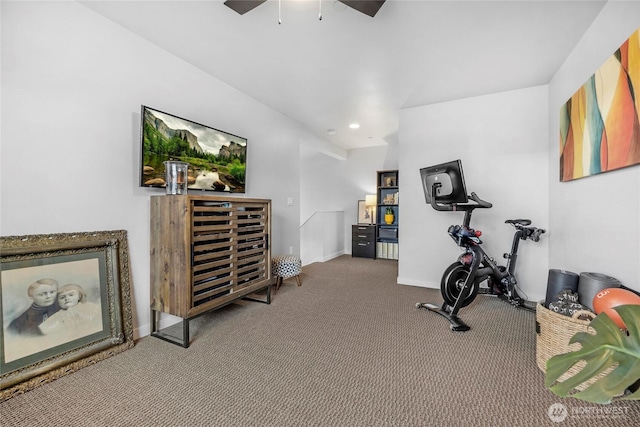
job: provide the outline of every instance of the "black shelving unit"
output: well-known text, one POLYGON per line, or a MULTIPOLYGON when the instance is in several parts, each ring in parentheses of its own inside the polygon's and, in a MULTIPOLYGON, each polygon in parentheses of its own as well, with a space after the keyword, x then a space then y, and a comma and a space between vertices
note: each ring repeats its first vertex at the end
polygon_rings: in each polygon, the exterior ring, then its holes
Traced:
POLYGON ((400 207, 399 202, 399 177, 398 170, 377 171, 377 190, 376 239, 376 257, 384 259, 398 259, 398 242, 399 220, 400 207), (388 210, 393 216, 393 220, 389 222, 385 219, 388 210))

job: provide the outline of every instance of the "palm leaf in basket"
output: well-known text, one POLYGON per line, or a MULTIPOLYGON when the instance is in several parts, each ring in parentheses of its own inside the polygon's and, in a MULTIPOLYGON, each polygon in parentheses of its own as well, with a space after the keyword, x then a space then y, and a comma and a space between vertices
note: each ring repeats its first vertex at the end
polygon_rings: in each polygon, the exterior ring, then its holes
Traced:
POLYGON ((625 400, 640 400, 640 389, 630 394, 624 395, 625 391, 640 379, 640 305, 624 305, 613 308, 619 313, 627 328, 628 334, 620 329, 606 313, 599 314, 589 325, 596 331, 595 335, 585 332, 576 333, 570 340, 570 344, 577 342, 583 347, 576 351, 554 356, 547 361, 545 384, 555 394, 562 397, 568 396, 594 403, 609 404, 616 395, 625 400), (581 359, 587 363, 581 371, 561 383, 557 380, 581 359), (614 366, 614 370, 599 379, 582 391, 575 391, 576 387, 614 366))

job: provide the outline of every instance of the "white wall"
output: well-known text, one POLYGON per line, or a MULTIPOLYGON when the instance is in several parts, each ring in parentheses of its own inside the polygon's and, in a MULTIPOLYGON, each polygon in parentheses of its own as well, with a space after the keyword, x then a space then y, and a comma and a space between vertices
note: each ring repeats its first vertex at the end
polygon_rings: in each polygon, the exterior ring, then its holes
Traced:
POLYGON ((75 2, 2 2, 2 71, 0 231, 2 236, 119 229, 128 230, 132 280, 132 297, 136 337, 149 332, 149 197, 163 192, 138 187, 140 106, 144 104, 248 138, 247 197, 273 199, 273 253, 288 253, 289 246, 299 252, 300 185, 299 141, 316 139, 294 122, 75 2), (289 196, 295 202, 287 207, 289 196))
POLYGON ((377 171, 386 170, 398 170, 398 145, 394 144, 387 145, 351 150, 350 149, 347 161, 343 165, 346 169, 346 182, 350 183, 347 187, 344 195, 345 199, 345 237, 346 253, 351 253, 352 231, 352 225, 357 223, 357 201, 365 199, 368 194, 375 195, 377 190, 377 171))
POLYGON ((346 159, 341 159, 310 149, 303 145, 301 149, 300 170, 301 218, 301 250, 303 265, 315 262, 321 262, 343 253, 351 254, 351 226, 357 223, 357 200, 364 200, 366 195, 376 193, 376 174, 377 170, 398 169, 398 154, 397 145, 387 145, 360 149, 350 150, 346 159), (326 227, 336 221, 334 217, 336 212, 343 212, 343 221, 339 226, 342 230, 332 230, 329 236, 326 227), (329 241, 318 240, 320 235, 329 241), (343 239, 339 242, 334 242, 333 239, 343 239), (312 219, 315 215, 319 218, 312 219))
MULTIPOLYGON (((502 254, 510 250, 514 228, 504 223, 505 219, 526 218, 533 220, 533 225, 547 229, 549 224, 548 212, 547 109, 547 87, 537 87, 402 110, 400 117, 400 141, 399 158, 401 182, 402 225, 399 231, 400 252, 399 263, 399 283, 404 284, 438 288, 444 269, 456 259, 461 252, 446 232, 451 224, 461 224, 465 215, 461 212, 437 212, 425 203, 419 171, 423 167, 457 159, 462 160, 468 193, 475 192, 481 198, 494 204, 492 209, 477 209, 473 214, 471 226, 482 231, 485 250, 504 266, 502 254)), ((538 243, 527 241, 521 243, 516 273, 521 287, 530 299, 544 299, 548 269, 547 238, 538 243)))
POLYGON ((345 253, 344 234, 344 200, 342 189, 347 185, 344 166, 345 160, 332 157, 302 145, 300 152, 300 189, 301 199, 300 220, 301 258, 304 266, 316 262, 323 262, 345 253))
POLYGON ((583 38, 549 84, 549 170, 550 228, 554 231, 549 237, 550 268, 561 268, 576 272, 598 272, 617 278, 626 286, 640 290, 640 165, 563 183, 559 181, 559 112, 561 107, 640 25, 640 2, 609 1, 583 38))
POLYGON ((301 258, 303 266, 316 262, 325 262, 342 255, 345 254, 345 241, 344 228, 345 218, 344 211, 317 211, 300 227, 301 249, 301 258))

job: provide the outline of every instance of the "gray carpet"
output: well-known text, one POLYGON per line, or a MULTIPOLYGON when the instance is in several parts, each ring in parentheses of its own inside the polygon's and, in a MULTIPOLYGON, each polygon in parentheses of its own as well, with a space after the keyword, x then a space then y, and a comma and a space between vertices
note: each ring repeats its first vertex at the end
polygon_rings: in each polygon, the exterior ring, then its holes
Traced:
POLYGON ((301 287, 296 287, 294 279, 286 280, 269 305, 243 301, 191 321, 192 343, 188 350, 153 337, 143 338, 130 350, 0 404, 0 426, 430 426, 531 426, 636 425, 640 415, 639 402, 622 402, 602 407, 571 399, 560 399, 543 387, 544 377, 535 363, 535 315, 490 297, 480 297, 460 314, 473 329, 467 333, 451 332, 445 318, 415 307, 416 302, 441 302, 438 290, 396 285, 397 262, 345 257, 304 267, 301 287), (547 413, 550 405, 563 403, 568 415, 561 423, 552 422, 547 413))

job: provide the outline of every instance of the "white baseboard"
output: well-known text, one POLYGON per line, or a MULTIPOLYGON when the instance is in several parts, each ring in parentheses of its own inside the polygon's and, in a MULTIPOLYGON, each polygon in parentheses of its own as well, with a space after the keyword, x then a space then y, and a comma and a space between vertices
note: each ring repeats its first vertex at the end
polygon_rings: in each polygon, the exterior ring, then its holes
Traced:
POLYGON ((321 262, 325 262, 343 255, 345 254, 345 253, 344 249, 343 251, 339 251, 331 254, 325 255, 323 257, 321 262))
MULTIPOLYGON (((440 283, 433 282, 403 277, 397 277, 397 283, 401 285, 414 286, 427 288, 438 289, 440 288, 440 283)), ((524 291, 528 300, 533 302, 544 301, 545 297, 546 296, 524 291)))
POLYGON ((428 281, 420 280, 398 276, 397 280, 397 284, 410 286, 414 286, 428 288, 439 289, 441 284, 437 283, 428 281))
MULTIPOLYGON (((160 329, 163 329, 178 323, 182 321, 182 318, 178 317, 165 313, 159 313, 160 317, 159 326, 160 329)), ((150 322, 139 326, 133 330, 134 339, 138 339, 142 337, 150 335, 151 331, 151 326, 150 322)))
POLYGON ((149 324, 146 324, 134 329, 133 332, 134 340, 137 340, 143 337, 150 335, 150 328, 149 324))
POLYGON ((345 251, 340 251, 328 255, 324 255, 320 257, 316 258, 312 260, 304 260, 303 258, 302 263, 303 267, 314 263, 322 263, 328 261, 329 261, 340 256, 345 255, 345 251))

